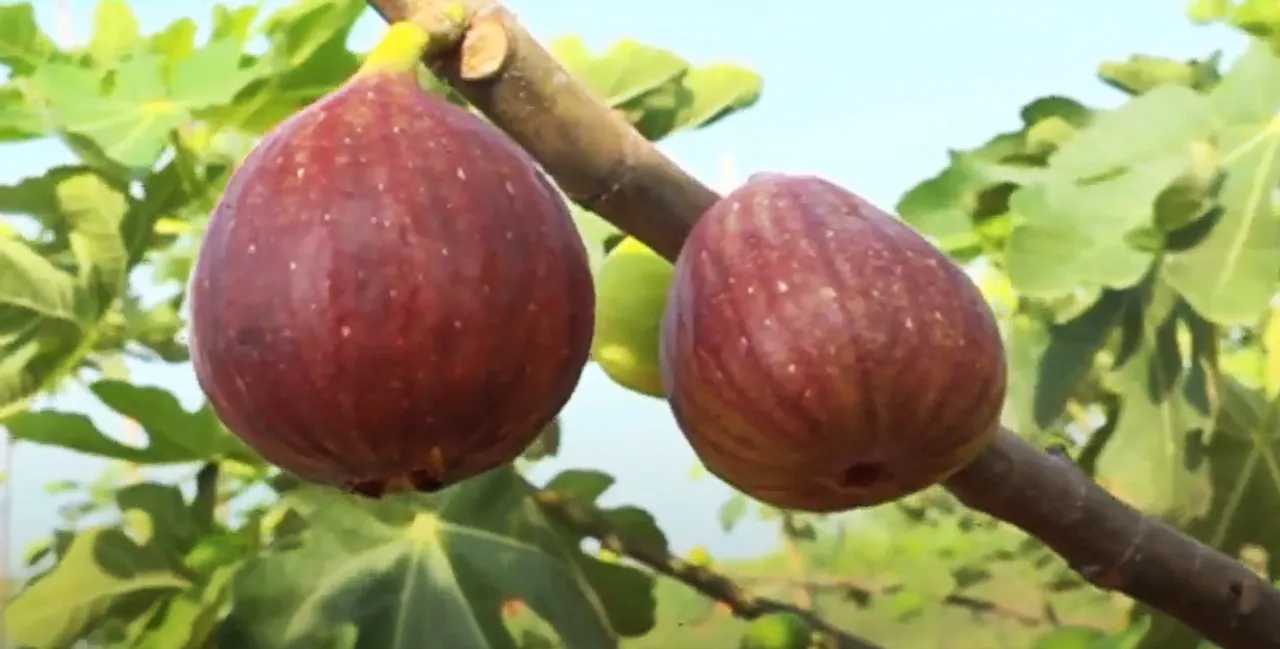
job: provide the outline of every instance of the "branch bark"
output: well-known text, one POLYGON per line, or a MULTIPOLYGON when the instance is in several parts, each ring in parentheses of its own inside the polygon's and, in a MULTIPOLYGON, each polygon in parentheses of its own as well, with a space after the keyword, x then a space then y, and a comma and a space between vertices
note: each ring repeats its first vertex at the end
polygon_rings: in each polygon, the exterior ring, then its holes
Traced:
POLYGON ((629 558, 660 574, 680 581, 708 597, 726 603, 737 617, 750 620, 769 613, 789 612, 805 618, 810 627, 834 640, 836 649, 885 649, 879 645, 837 627, 817 616, 810 610, 769 598, 758 596, 728 577, 712 569, 687 562, 667 550, 620 533, 595 506, 557 491, 544 489, 533 492, 532 497, 548 517, 583 535, 597 540, 604 549, 629 558))
MULTIPOLYGON (((897 584, 877 585, 842 579, 760 577, 756 576, 729 576, 739 583, 747 587, 778 585, 805 589, 812 592, 834 592, 842 594, 848 599, 861 600, 893 594, 901 586, 897 584)), ((999 602, 958 593, 952 593, 939 598, 938 603, 963 609, 973 614, 983 614, 1007 619, 1026 626, 1049 626, 1057 624, 1049 610, 1042 609, 1039 614, 1033 614, 1007 606, 999 602)))
POLYGON ((945 486, 965 504, 1013 524, 1036 537, 1066 559, 1081 576, 1100 588, 1122 592, 1174 617, 1222 647, 1236 649, 1280 647, 1280 592, 1243 564, 1120 502, 1092 481, 1067 458, 1042 452, 1005 428, 996 441, 973 462, 946 481, 945 486))
MULTIPOLYGON (((423 61, 534 157, 573 201, 605 218, 673 261, 696 219, 720 197, 681 169, 582 86, 525 30, 505 7, 491 0, 367 0, 387 21, 397 21, 450 3, 466 7, 472 26, 484 25, 482 42, 469 49, 467 35, 459 47, 438 53, 423 61), (501 59, 495 66, 492 46, 495 30, 506 32, 501 59)), ((1106 493, 1069 462, 1042 452, 1010 430, 1003 430, 983 454, 944 484, 967 505, 1006 521, 1043 540, 1095 586, 1124 593, 1174 617, 1225 649, 1280 648, 1280 592, 1240 563, 1131 508, 1106 493)))

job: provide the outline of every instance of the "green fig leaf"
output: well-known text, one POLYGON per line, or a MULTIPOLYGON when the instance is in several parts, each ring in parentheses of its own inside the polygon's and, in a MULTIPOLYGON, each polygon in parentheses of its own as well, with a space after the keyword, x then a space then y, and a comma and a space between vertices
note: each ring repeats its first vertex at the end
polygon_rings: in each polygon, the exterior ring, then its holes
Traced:
POLYGON ((526 450, 522 455, 523 459, 533 461, 554 457, 559 453, 562 436, 562 427, 558 416, 541 432, 537 438, 526 450))
POLYGON ((0 5, 0 65, 6 66, 16 75, 26 75, 41 65, 56 50, 53 42, 40 28, 36 20, 34 8, 30 2, 17 3, 0 5))
POLYGON ((130 646, 136 649, 200 649, 208 647, 221 619, 232 600, 232 586, 239 564, 219 566, 205 582, 197 587, 186 590, 153 606, 151 613, 131 626, 130 646))
POLYGON ((162 58, 150 53, 143 53, 120 63, 116 71, 111 89, 104 92, 104 83, 98 70, 59 60, 48 61, 35 71, 30 80, 32 87, 46 104, 55 123, 61 130, 87 138, 109 158, 124 167, 138 169, 150 167, 168 144, 170 133, 189 119, 185 111, 168 97, 164 87, 162 58))
POLYGON ((79 362, 92 338, 89 334, 123 291, 129 265, 119 228, 127 208, 127 196, 85 168, 60 167, 11 187, 0 187, 0 211, 24 213, 35 217, 57 234, 62 251, 56 264, 17 238, 0 239, 0 419, 32 395, 56 382, 79 362))
POLYGON ((156 597, 166 591, 181 591, 190 586, 189 582, 173 572, 163 548, 137 543, 119 528, 103 526, 85 529, 76 534, 65 554, 53 570, 21 592, 4 610, 4 621, 11 642, 37 649, 53 649, 69 646, 108 615, 111 604, 125 596, 148 595, 156 597))
MULTIPOLYGON (((263 20, 261 28, 269 46, 259 61, 265 73, 238 94, 236 104, 209 111, 214 120, 256 134, 263 134, 282 120, 345 82, 358 68, 361 58, 349 50, 347 44, 355 21, 367 8, 362 0, 310 0, 285 4, 263 20)), ((222 25, 222 34, 242 42, 256 14, 238 8, 215 13, 216 25, 222 25)))
POLYGON ((1173 84, 1204 91, 1218 80, 1216 62, 1213 58, 1203 61, 1184 61, 1171 58, 1136 54, 1123 61, 1106 61, 1099 65, 1099 76, 1107 83, 1123 91, 1133 94, 1142 94, 1162 85, 1173 84))
POLYGON ((1269 40, 1273 46, 1277 43, 1276 35, 1280 32, 1280 8, 1268 0, 1244 0, 1234 6, 1231 12, 1230 20, 1232 24, 1249 33, 1260 38, 1269 40))
POLYGON ((1189 460, 1192 436, 1211 425, 1211 416, 1190 392, 1188 383, 1189 373, 1184 364, 1178 330, 1184 325, 1185 311, 1179 308, 1169 309, 1168 288, 1158 287, 1147 305, 1133 305, 1124 322, 1125 336, 1136 343, 1108 378, 1108 385, 1123 398, 1118 423, 1098 458, 1096 472, 1098 480, 1119 497, 1143 511, 1171 521, 1187 522, 1204 515, 1208 506, 1208 488, 1205 467, 1189 460))
POLYGON ((93 33, 87 48, 95 63, 103 67, 112 67, 121 59, 135 51, 142 43, 138 21, 129 3, 125 0, 98 0, 93 15, 93 33))
POLYGON ((417 648, 425 636, 454 649, 512 648, 514 642, 499 616, 503 601, 516 597, 556 629, 567 649, 607 649, 618 644, 597 594, 589 587, 573 555, 579 550, 566 546, 529 497, 528 484, 508 467, 495 470, 434 495, 409 495, 368 502, 329 488, 304 487, 288 492, 284 498, 309 525, 300 546, 269 555, 248 564, 236 582, 237 604, 228 623, 243 629, 261 647, 303 647, 346 626, 356 630, 356 647, 417 648))
POLYGON ((1090 124, 1069 141, 1062 144, 1050 160, 1050 169, 1072 179, 1089 179, 1182 153, 1193 143, 1208 138, 1214 127, 1213 105, 1206 96, 1183 86, 1165 85, 1132 99, 1114 110, 1097 114, 1090 124))
POLYGON ((677 110, 674 120, 676 129, 698 129, 707 127, 736 112, 754 105, 759 99, 763 90, 763 80, 761 76, 750 70, 732 64, 717 64, 691 68, 680 82, 691 97, 677 110))
MULTIPOLYGON (((599 595, 614 630, 624 637, 637 637, 649 632, 656 623, 655 582, 652 575, 629 566, 602 560, 595 556, 579 552, 575 557, 585 577, 599 595)), ((543 492, 590 508, 614 484, 615 479, 607 473, 593 470, 570 469, 561 472, 546 483, 543 492)), ((645 542, 656 551, 666 551, 668 541, 649 513, 634 507, 619 507, 599 512, 606 522, 630 538, 645 542)), ((579 532, 559 524, 553 525, 569 547, 578 547, 585 537, 579 532)))
POLYGON ((261 5, 251 4, 236 6, 229 6, 222 4, 216 4, 213 8, 213 26, 211 40, 218 40, 225 37, 230 37, 243 42, 249 38, 261 5))
MULTIPOLYGON (((573 556, 586 580, 599 596, 606 615, 615 631, 623 637, 638 637, 650 632, 656 625, 656 580, 652 574, 629 565, 578 551, 573 556)), ((667 540, 650 513, 636 507, 624 506, 591 513, 597 515, 617 534, 635 543, 644 544, 654 552, 663 553, 668 551, 667 540)), ((593 509, 592 498, 578 498, 561 491, 546 489, 539 496, 539 502, 553 501, 561 507, 580 512, 593 509)), ((567 547, 579 547, 585 537, 580 529, 566 525, 553 517, 553 526, 567 547)))
POLYGON ((248 463, 257 463, 256 455, 223 428, 207 403, 194 412, 186 411, 171 393, 157 387, 141 386, 113 379, 102 379, 91 384, 90 389, 106 406, 138 422, 147 436, 147 445, 139 447, 122 443, 105 434, 86 415, 47 409, 15 413, 5 423, 11 436, 16 439, 139 464, 175 464, 229 457, 248 463))
POLYGON ((569 469, 559 473, 545 484, 544 489, 551 491, 559 491, 586 502, 593 503, 611 487, 616 481, 614 477, 602 471, 578 469, 569 469))
POLYGON ((620 40, 602 54, 591 54, 578 36, 555 38, 549 47, 570 72, 598 94, 609 107, 619 108, 669 84, 679 80, 690 67, 684 60, 669 51, 644 45, 629 39, 620 40))
POLYGON ((720 506, 717 516, 721 529, 726 532, 730 532, 745 518, 751 501, 744 495, 740 493, 735 493, 720 506))
MULTIPOLYGON (((11 82, 7 84, 0 84, 0 142, 20 142, 38 138, 44 134, 45 124, 41 114, 18 87, 11 82)), ((0 13, 4 8, 0 7, 0 13)))
POLYGON ((238 93, 259 78, 273 71, 270 62, 260 58, 250 65, 242 64, 242 43, 236 36, 228 36, 210 43, 175 62, 172 69, 169 96, 187 111, 198 111, 231 103, 238 93))
POLYGON ((225 38, 206 45, 170 65, 164 54, 142 49, 118 61, 109 84, 105 82, 100 70, 61 60, 47 60, 31 76, 30 85, 47 106, 51 117, 60 130, 87 139, 111 160, 127 169, 136 170, 150 168, 170 143, 173 131, 191 121, 193 112, 227 104, 250 83, 273 71, 269 59, 255 59, 247 65, 241 55, 241 43, 233 38, 225 38))
POLYGON ((1186 11, 1189 19, 1200 24, 1207 24, 1226 20, 1231 14, 1233 7, 1233 0, 1189 0, 1186 11))
POLYGON ((1017 380, 1011 381, 1009 398, 1018 418, 1016 429, 1028 433, 1049 428, 1065 411, 1070 397, 1092 368, 1097 353, 1102 350, 1118 323, 1131 296, 1126 291, 1107 291, 1086 311, 1063 323, 1046 322, 1024 314, 1015 316, 1008 344, 1011 370, 1017 380))
POLYGON ((1280 132, 1274 126, 1273 114, 1280 108, 1280 89, 1255 85, 1280 82, 1280 59, 1256 46, 1235 64, 1211 97, 1215 110, 1226 122, 1216 138, 1226 176, 1216 198, 1221 211, 1208 233, 1191 248, 1170 253, 1163 267, 1163 276, 1205 317, 1222 325, 1252 325, 1267 308, 1280 276, 1280 222, 1275 218, 1273 192, 1262 189, 1280 184, 1280 132))
POLYGON ((198 28, 196 22, 189 18, 181 18, 169 24, 165 28, 148 37, 147 50, 160 56, 170 65, 191 55, 196 49, 195 38, 198 28))
MULTIPOLYGON (((1150 225, 1155 220, 1155 199, 1193 164, 1190 148, 1139 163, 1106 179, 1085 183, 1061 176, 1019 188, 1010 198, 1010 209, 1022 219, 1012 232, 1006 254, 1008 273, 1013 286, 1021 293, 1037 297, 1054 298, 1068 295, 1079 289, 1124 288, 1136 284, 1149 269, 1155 253, 1130 247, 1125 237, 1129 233, 1150 225)), ((1058 149, 1058 155, 1078 155, 1065 147, 1078 145, 1087 130, 1058 149)), ((1081 170, 1094 168, 1075 162, 1081 170)))

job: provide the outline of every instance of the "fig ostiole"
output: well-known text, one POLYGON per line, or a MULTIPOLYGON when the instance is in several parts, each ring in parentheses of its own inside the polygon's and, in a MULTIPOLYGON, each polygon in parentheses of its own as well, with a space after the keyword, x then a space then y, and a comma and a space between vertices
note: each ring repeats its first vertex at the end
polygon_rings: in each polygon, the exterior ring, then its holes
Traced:
POLYGON ((594 321, 594 291, 585 249, 559 193, 524 150, 482 119, 419 88, 414 69, 428 39, 425 32, 405 22, 392 26, 357 73, 342 86, 280 123, 258 143, 235 171, 213 211, 190 281, 191 349, 195 374, 213 409, 229 429, 274 464, 301 477, 374 497, 400 490, 434 491, 513 461, 525 450, 568 401, 588 360, 594 321))
POLYGON ((981 293, 965 272, 908 225, 849 191, 818 177, 759 173, 711 207, 696 223, 678 258, 662 325, 660 351, 662 383, 678 425, 708 471, 757 500, 777 507, 810 512, 833 512, 875 505, 908 495, 941 481, 973 460, 996 432, 1006 389, 1005 355, 997 322, 981 293))

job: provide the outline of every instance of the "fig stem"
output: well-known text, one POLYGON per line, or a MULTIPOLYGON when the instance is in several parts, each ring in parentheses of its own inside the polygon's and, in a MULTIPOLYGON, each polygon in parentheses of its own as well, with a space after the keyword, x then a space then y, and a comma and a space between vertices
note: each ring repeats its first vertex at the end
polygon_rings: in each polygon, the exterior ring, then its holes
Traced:
POLYGON ((440 52, 456 46, 463 36, 468 18, 467 10, 461 3, 449 2, 425 7, 407 19, 394 22, 370 51, 358 70, 356 75, 405 73, 414 70, 423 56, 440 52))
POLYGON ((358 75, 408 72, 414 69, 425 52, 430 41, 430 34, 420 26, 410 21, 401 21, 391 25, 387 31, 368 54, 357 72, 358 75))
POLYGON ((426 56, 427 66, 532 155, 574 203, 605 217, 670 260, 676 257, 696 218, 720 198, 714 191, 682 170, 615 112, 602 107, 598 96, 570 74, 517 20, 503 4, 492 0, 367 0, 368 4, 389 22, 400 20, 439 4, 464 4, 474 16, 482 12, 491 29, 500 26, 505 29, 509 47, 503 67, 497 73, 479 80, 468 80, 461 56, 426 56))

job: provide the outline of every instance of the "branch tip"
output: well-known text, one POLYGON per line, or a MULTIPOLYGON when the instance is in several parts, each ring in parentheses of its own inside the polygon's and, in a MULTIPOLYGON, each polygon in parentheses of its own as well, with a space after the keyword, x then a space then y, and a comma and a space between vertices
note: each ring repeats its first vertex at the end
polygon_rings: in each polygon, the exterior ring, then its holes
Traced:
POLYGON ((493 9, 475 15, 462 41, 459 65, 459 74, 462 79, 473 83, 490 79, 501 73, 508 60, 511 49, 511 42, 502 18, 495 13, 500 10, 493 9))

